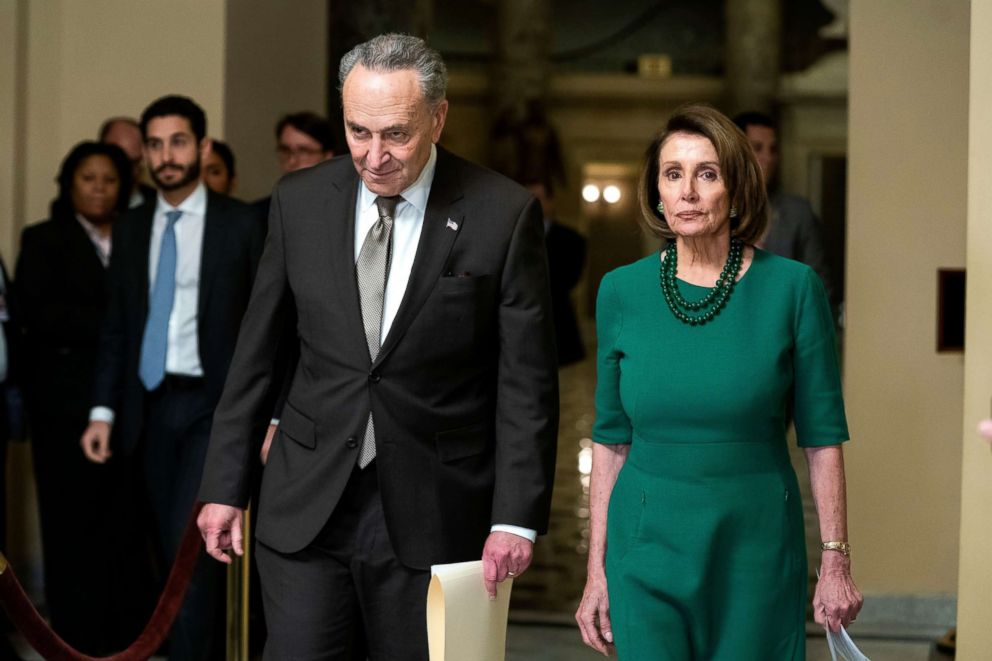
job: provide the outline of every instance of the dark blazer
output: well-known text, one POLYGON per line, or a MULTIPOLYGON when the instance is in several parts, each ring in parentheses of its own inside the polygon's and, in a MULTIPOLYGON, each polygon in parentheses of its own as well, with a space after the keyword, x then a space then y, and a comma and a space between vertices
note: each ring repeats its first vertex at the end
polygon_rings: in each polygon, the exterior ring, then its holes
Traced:
POLYGON ((545 238, 546 242, 550 275, 551 299, 552 303, 559 365, 566 365, 580 360, 586 355, 571 297, 571 290, 575 288, 580 280, 586 257, 586 243, 582 235, 568 227, 556 222, 552 222, 545 238))
MULTIPOLYGON (((0 271, 3 275, 5 304, 7 309, 7 320, 0 324, 0 330, 4 335, 6 347, 7 371, 6 379, 0 383, 0 449, 4 453, 0 460, 0 471, 5 466, 6 442, 9 436, 20 437, 23 433, 22 413, 20 403, 19 388, 22 377, 21 342, 21 327, 19 303, 19 295, 2 259, 0 259, 0 271)), ((0 489, 4 483, 3 476, 0 472, 0 489)), ((4 513, 0 511, 0 521, 4 520, 4 513)), ((0 496, 0 507, 4 501, 0 496)))
POLYGON ((106 272, 88 235, 74 216, 66 215, 27 227, 23 232, 16 276, 21 297, 26 361, 33 367, 24 376, 24 392, 31 415, 57 414, 89 409, 100 327, 104 309, 106 272))
MULTIPOLYGON (((139 379, 138 370, 142 339, 148 311, 149 285, 148 264, 153 218, 157 200, 152 200, 132 210, 114 225, 113 248, 108 277, 108 297, 107 312, 101 328, 100 349, 92 402, 94 406, 107 406, 114 410, 113 442, 127 453, 134 450, 142 432, 145 390, 139 379)), ((206 395, 215 401, 219 398, 231 359, 241 320, 248 301, 265 234, 264 222, 245 203, 208 191, 203 237, 198 302, 198 345, 206 395)))
MULTIPOLYGON (((8 313, 8 321, 0 323, 0 332, 4 333, 7 350, 8 372, 6 380, 0 383, 0 542, 1 548, 6 548, 6 461, 8 436, 11 432, 11 417, 16 416, 19 412, 9 410, 8 387, 16 383, 15 364, 19 331, 15 299, 11 280, 1 257, 0 260, 0 272, 2 272, 4 284, 4 295, 8 313)), ((5 623, 4 615, 0 615, 0 625, 5 623)), ((0 654, 4 651, 0 645, 0 654)))
POLYGON ((828 260, 822 235, 821 222, 816 216, 808 200, 799 196, 788 194, 779 190, 772 193, 770 197, 771 209, 771 219, 768 232, 763 241, 764 249, 783 257, 799 261, 813 268, 820 277, 832 303, 836 304, 834 288, 828 265, 828 260))
POLYGON ((295 302, 300 357, 262 481, 257 539, 284 554, 303 549, 316 537, 335 507, 355 465, 370 406, 375 419, 378 476, 386 524, 398 559, 408 566, 424 570, 437 563, 478 558, 492 522, 546 531, 554 469, 558 408, 557 377, 541 213, 536 200, 515 183, 438 148, 436 169, 414 264, 403 301, 375 362, 370 361, 363 328, 355 269, 354 214, 359 181, 350 159, 339 158, 285 177, 274 190, 266 248, 224 395, 216 412, 200 500, 245 507, 249 497, 248 471, 254 451, 246 442, 269 422, 265 400, 273 385, 274 348, 285 328, 283 316, 295 302))

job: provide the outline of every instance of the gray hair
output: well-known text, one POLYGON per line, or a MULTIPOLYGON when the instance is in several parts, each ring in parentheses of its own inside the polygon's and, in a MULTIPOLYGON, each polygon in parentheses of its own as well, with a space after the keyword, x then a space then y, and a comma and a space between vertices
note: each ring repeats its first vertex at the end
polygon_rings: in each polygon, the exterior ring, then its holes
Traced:
POLYGON ((447 69, 439 53, 427 46, 423 40, 415 36, 393 33, 378 36, 356 46, 342 57, 339 67, 339 92, 343 92, 344 81, 357 63, 375 72, 391 72, 409 69, 415 70, 418 75, 422 94, 431 105, 437 104, 445 98, 447 82, 447 69))

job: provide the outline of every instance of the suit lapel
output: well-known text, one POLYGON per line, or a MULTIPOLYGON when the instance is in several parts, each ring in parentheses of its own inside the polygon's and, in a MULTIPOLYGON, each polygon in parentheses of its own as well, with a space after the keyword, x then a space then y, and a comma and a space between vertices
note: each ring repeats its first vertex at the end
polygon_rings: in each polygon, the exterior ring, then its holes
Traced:
POLYGON ((206 319, 206 312, 213 289, 214 274, 225 242, 225 225, 223 217, 225 204, 221 197, 208 190, 206 210, 204 220, 200 266, 197 310, 199 319, 198 328, 202 347, 202 337, 204 330, 202 320, 206 319))
POLYGON ((98 278, 102 277, 106 271, 101 260, 96 247, 87 232, 76 218, 68 216, 60 220, 64 225, 65 253, 68 259, 79 260, 78 268, 88 270, 92 276, 98 278))
POLYGON ((352 342, 354 351, 367 356, 368 349, 365 337, 355 263, 356 208, 359 182, 357 173, 348 161, 348 169, 343 177, 334 177, 331 181, 332 185, 326 188, 320 215, 327 233, 323 240, 329 249, 333 278, 327 289, 329 297, 340 297, 334 306, 335 312, 344 316, 344 327, 354 331, 349 333, 348 341, 352 342), (341 204, 345 205, 342 216, 341 204))
MULTIPOLYGON (((150 280, 149 275, 149 257, 151 246, 152 229, 157 200, 154 198, 134 211, 134 218, 127 217, 116 222, 128 223, 135 222, 136 257, 138 264, 138 281, 140 288, 139 292, 141 304, 141 318, 145 319, 148 313, 150 280)), ((115 240, 112 250, 119 250, 115 240)))
POLYGON ((438 147, 437 162, 421 233, 412 269, 403 299, 374 364, 380 364, 397 344, 422 307, 441 274, 453 244, 465 220, 456 202, 462 198, 462 191, 456 170, 446 152, 438 147))

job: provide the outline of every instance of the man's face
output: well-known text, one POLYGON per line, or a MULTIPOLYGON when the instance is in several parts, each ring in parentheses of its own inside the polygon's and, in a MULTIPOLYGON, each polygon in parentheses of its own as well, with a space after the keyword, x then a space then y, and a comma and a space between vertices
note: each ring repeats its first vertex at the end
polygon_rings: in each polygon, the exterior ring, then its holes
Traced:
POLYGON ((771 127, 749 124, 746 130, 746 135, 763 173, 766 185, 774 179, 779 159, 778 145, 776 131, 771 127))
POLYGON ((334 152, 324 149, 320 142, 291 125, 287 124, 282 130, 278 138, 277 151, 280 166, 283 172, 287 173, 316 165, 332 157, 334 152))
POLYGON ((206 138, 198 143, 188 120, 184 117, 176 115, 169 115, 152 119, 148 122, 144 149, 146 161, 152 178, 158 187, 164 191, 177 190, 197 181, 200 176, 200 163, 209 151, 209 142, 206 138))
POLYGON ((142 136, 139 128, 127 122, 117 121, 112 124, 104 139, 104 143, 116 145, 122 149, 131 163, 134 187, 138 185, 142 171, 142 136))
POLYGON ((422 95, 417 74, 411 69, 389 72, 374 72, 358 64, 345 79, 342 95, 346 137, 354 165, 367 188, 375 194, 385 196, 397 195, 414 183, 429 159, 432 145, 438 141, 444 125, 448 105, 445 99, 432 107, 422 95))

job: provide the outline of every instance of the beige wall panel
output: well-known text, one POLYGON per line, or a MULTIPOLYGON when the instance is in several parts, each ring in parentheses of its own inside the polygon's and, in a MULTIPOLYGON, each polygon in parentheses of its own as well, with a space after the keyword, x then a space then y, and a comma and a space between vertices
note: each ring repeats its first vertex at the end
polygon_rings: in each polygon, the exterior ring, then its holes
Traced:
POLYGON ((936 354, 937 268, 964 266, 966 219, 969 3, 928 0, 857 0, 851 3, 847 308, 845 375, 849 420, 854 441, 847 448, 851 539, 855 549, 854 575, 866 593, 954 593, 957 583, 963 360, 960 354, 936 354))
POLYGON ((28 84, 28 165, 26 215, 29 222, 44 218, 55 191, 54 178, 61 160, 71 146, 83 139, 94 139, 101 121, 111 115, 138 115, 149 102, 164 94, 179 93, 193 97, 206 111, 211 133, 224 127, 224 93, 225 3, 220 0, 173 0, 166 3, 153 0, 90 0, 86 2, 49 0, 29 3, 28 84))
POLYGON ((227 111, 223 130, 215 123, 214 135, 221 136, 231 145, 237 159, 238 185, 235 195, 249 201, 268 195, 280 174, 275 154, 274 125, 283 114, 304 110, 325 114, 328 85, 336 86, 336 80, 329 81, 327 54, 328 17, 326 0, 293 0, 292 4, 268 0, 235 0, 227 3, 227 26, 225 100, 227 111))
POLYGON ((992 125, 988 118, 988 110, 992 102, 992 3, 984 0, 971 3, 971 77, 968 212, 968 280, 964 419, 963 440, 960 574, 958 610, 958 660, 987 659, 992 646, 992 599, 992 466, 992 454, 987 443, 978 439, 974 431, 978 420, 990 417, 990 399, 992 395, 992 221, 992 189, 988 183, 992 178, 992 125))
POLYGON ((17 233, 14 217, 17 213, 18 205, 16 201, 20 187, 18 181, 19 176, 18 157, 19 152, 18 105, 20 98, 19 89, 20 41, 18 37, 19 22, 26 9, 20 0, 0 0, 0 253, 8 267, 13 268, 15 238, 17 233))
POLYGON ((62 70, 62 29, 63 14, 61 2, 32 3, 28 2, 27 35, 19 35, 18 39, 26 39, 24 63, 25 86, 17 91, 23 95, 22 104, 24 112, 22 120, 25 131, 23 161, 18 165, 22 168, 23 202, 14 221, 18 228, 46 216, 49 203, 55 192, 54 180, 57 168, 66 146, 62 137, 61 117, 63 113, 61 105, 67 101, 60 94, 61 81, 64 74, 62 70))

